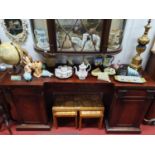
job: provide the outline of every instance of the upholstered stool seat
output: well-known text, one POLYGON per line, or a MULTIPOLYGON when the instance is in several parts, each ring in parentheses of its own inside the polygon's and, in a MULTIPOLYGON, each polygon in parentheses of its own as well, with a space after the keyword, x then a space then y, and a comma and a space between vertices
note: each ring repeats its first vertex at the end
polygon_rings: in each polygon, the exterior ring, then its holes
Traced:
POLYGON ((75 111, 71 111, 67 112, 56 112, 53 114, 57 117, 66 116, 77 116, 77 112, 75 111))
POLYGON ((101 111, 80 111, 79 116, 80 117, 79 120, 79 129, 81 129, 82 125, 82 119, 85 118, 99 118, 99 120, 98 127, 101 128, 102 128, 102 127, 103 122, 102 124, 103 120, 104 113, 103 115, 103 110, 101 111))

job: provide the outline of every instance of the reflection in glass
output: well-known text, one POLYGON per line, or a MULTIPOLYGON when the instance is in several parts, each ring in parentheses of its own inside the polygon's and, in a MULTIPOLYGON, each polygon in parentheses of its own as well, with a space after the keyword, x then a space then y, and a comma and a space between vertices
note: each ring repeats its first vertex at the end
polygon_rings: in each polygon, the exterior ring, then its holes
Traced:
POLYGON ((35 39, 36 47, 46 51, 50 50, 49 49, 49 42, 48 33, 46 20, 40 19, 37 19, 33 20, 34 25, 34 28, 33 32, 34 30, 34 35, 35 39))
POLYGON ((109 36, 108 45, 108 51, 114 51, 120 48, 122 40, 123 35, 123 31, 125 23, 125 20, 121 19, 113 19, 111 25, 109 36))
POLYGON ((102 20, 94 19, 57 19, 59 20, 55 20, 56 25, 56 29, 57 47, 57 51, 80 51, 78 52, 85 51, 92 52, 99 51, 100 49, 101 34, 102 26, 102 20))

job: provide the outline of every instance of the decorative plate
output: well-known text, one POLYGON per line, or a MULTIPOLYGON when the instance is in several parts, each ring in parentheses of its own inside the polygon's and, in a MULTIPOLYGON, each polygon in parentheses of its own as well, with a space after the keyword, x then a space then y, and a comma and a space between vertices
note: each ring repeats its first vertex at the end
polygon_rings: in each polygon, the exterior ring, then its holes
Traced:
POLYGON ((135 83, 145 83, 146 82, 145 78, 132 76, 126 76, 116 75, 118 76, 114 76, 115 80, 120 81, 118 82, 122 82, 135 83))

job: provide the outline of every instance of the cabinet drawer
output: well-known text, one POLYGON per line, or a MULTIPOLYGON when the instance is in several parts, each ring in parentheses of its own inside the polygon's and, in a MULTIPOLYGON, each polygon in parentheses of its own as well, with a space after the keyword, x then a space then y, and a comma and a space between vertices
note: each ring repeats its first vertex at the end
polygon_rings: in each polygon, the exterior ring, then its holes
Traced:
POLYGON ((60 84, 55 84, 49 85, 45 85, 45 88, 44 88, 46 92, 75 92, 79 93, 86 92, 112 92, 113 90, 112 86, 111 85, 107 86, 109 85, 93 84, 84 84, 86 83, 78 84, 73 84, 67 83, 69 84, 62 83, 60 84))
POLYGON ((121 89, 117 90, 116 94, 117 93, 119 97, 148 97, 146 96, 150 93, 149 92, 148 90, 140 90, 126 89, 121 89))
POLYGON ((12 93, 12 94, 17 95, 35 95, 33 94, 38 95, 41 93, 41 89, 37 88, 39 89, 35 88, 33 88, 29 87, 31 88, 27 88, 23 87, 25 88, 12 88, 10 89, 12 93))

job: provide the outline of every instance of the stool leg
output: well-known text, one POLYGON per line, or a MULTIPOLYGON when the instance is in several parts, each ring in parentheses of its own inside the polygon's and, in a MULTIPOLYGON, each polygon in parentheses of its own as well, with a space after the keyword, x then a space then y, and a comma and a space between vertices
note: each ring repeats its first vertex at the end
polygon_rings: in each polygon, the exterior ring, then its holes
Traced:
POLYGON ((78 121, 77 123, 78 119, 77 121, 77 115, 75 118, 75 127, 78 128, 78 121))
POLYGON ((100 129, 102 128, 103 120, 103 116, 99 118, 99 125, 98 125, 100 129))
POLYGON ((80 116, 79 121, 79 129, 83 128, 82 127, 82 118, 80 116))
POLYGON ((56 116, 53 115, 53 124, 56 129, 57 127, 57 120, 56 116))

